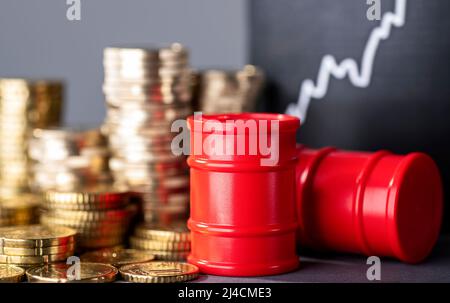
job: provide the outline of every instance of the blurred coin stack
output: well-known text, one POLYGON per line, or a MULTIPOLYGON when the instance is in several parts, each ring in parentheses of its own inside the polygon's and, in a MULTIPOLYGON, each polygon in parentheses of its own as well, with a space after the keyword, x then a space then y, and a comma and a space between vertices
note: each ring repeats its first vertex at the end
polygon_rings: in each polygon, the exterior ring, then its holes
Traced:
POLYGON ((132 248, 146 251, 154 255, 158 260, 179 261, 186 260, 188 254, 189 254, 191 245, 190 238, 190 234, 185 221, 176 221, 170 224, 150 224, 148 223, 137 226, 133 235, 130 239, 130 244, 132 248))
POLYGON ((199 108, 195 109, 205 113, 229 113, 250 112, 255 111, 257 99, 263 87, 265 77, 262 71, 258 68, 252 65, 247 65, 241 70, 205 70, 200 73, 200 86, 198 96, 199 100, 197 102, 199 108))
POLYGON ((41 216, 41 223, 47 226, 63 226, 72 228, 77 231, 77 248, 81 251, 119 246, 123 245, 133 218, 136 213, 136 209, 135 205, 129 203, 129 195, 128 191, 100 185, 94 188, 70 192, 58 191, 52 190, 45 192, 43 204, 44 210, 41 216))
POLYGON ((61 227, 54 227, 50 228, 40 225, 31 225, 20 227, 0 227, 0 264, 8 264, 15 265, 26 268, 51 263, 63 261, 74 254, 75 244, 75 232, 73 229, 61 227))
POLYGON ((20 196, 12 198, 5 198, 0 200, 0 227, 8 226, 12 226, 27 225, 38 223, 39 213, 39 208, 41 199, 37 196, 30 194, 21 194, 20 196))
POLYGON ((109 153, 106 137, 102 135, 99 129, 95 129, 83 131, 74 130, 59 128, 38 128, 33 130, 29 143, 28 154, 32 162, 31 169, 30 186, 33 191, 40 192, 52 189, 64 191, 73 190, 85 186, 91 186, 111 182, 111 176, 108 169, 109 153))
POLYGON ((60 121, 63 98, 63 85, 61 82, 43 81, 30 81, 23 79, 0 79, 0 197, 15 196, 28 190, 28 174, 27 141, 29 133, 34 127, 46 127, 58 125, 60 121))
POLYGON ((185 156, 172 154, 171 141, 177 133, 171 133, 172 122, 179 119, 184 119, 192 113, 191 105, 193 73, 189 67, 187 50, 179 44, 173 44, 167 47, 155 48, 105 48, 104 55, 105 81, 103 88, 106 100, 107 114, 103 129, 108 136, 112 156, 110 166, 116 184, 123 184, 137 193, 140 198, 146 221, 158 221, 161 215, 165 220, 182 216, 187 217, 189 204, 188 195, 181 201, 179 198, 174 200, 167 198, 175 193, 189 192, 189 180, 185 156))

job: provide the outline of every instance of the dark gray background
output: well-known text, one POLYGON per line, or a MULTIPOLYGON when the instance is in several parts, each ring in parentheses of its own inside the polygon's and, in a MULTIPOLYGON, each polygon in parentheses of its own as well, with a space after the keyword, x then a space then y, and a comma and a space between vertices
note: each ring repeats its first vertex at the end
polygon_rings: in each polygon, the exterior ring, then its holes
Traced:
POLYGON ((192 66, 200 68, 215 66, 240 67, 246 63, 246 46, 247 34, 246 1, 240 0, 126 0, 81 0, 81 21, 69 22, 66 17, 67 6, 65 0, 0 0, 0 77, 40 77, 63 78, 67 80, 68 86, 67 105, 65 111, 67 124, 97 124, 102 122, 104 115, 104 101, 101 89, 103 79, 102 52, 104 47, 115 44, 181 42, 191 49, 192 66))
MULTIPOLYGON (((398 153, 407 153, 413 151, 423 151, 429 153, 437 162, 440 167, 446 188, 446 196, 450 195, 450 20, 450 0, 408 0, 406 22, 403 28, 393 28, 390 38, 381 42, 375 61, 372 80, 369 88, 358 88, 352 85, 348 79, 338 80, 332 78, 327 95, 323 99, 311 101, 306 123, 300 129, 299 140, 313 147, 332 145, 345 149, 368 150, 388 149, 398 153)), ((373 28, 379 26, 379 21, 371 22, 366 19, 367 3, 360 0, 304 0, 300 1, 284 0, 253 0, 251 4, 252 27, 250 33, 252 61, 266 70, 272 84, 268 91, 266 109, 283 112, 288 103, 297 101, 300 85, 305 78, 316 80, 320 63, 324 55, 333 54, 339 62, 348 57, 361 61, 363 50, 373 28)), ((382 11, 393 11, 393 0, 382 0, 382 11)), ((449 230, 449 219, 444 229, 449 230)))

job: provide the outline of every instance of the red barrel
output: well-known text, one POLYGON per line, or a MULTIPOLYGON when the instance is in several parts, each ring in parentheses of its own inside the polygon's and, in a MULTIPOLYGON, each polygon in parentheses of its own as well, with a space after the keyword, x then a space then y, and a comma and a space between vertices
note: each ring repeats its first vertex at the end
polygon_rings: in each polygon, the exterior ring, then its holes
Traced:
POLYGON ((299 147, 298 152, 299 161, 297 165, 297 209, 299 221, 298 244, 318 249, 357 253, 379 256, 389 256, 408 263, 418 263, 428 256, 437 240, 441 223, 443 203, 442 186, 439 171, 431 158, 423 153, 413 153, 406 155, 395 155, 385 151, 372 153, 339 151, 333 148, 315 150, 299 147))
POLYGON ((187 261, 198 266, 203 273, 228 276, 257 276, 277 274, 293 270, 298 267, 299 260, 296 254, 296 231, 298 227, 295 212, 296 207, 295 200, 296 131, 300 124, 298 119, 289 115, 273 114, 246 113, 235 114, 192 116, 187 119, 191 137, 191 154, 187 161, 190 167, 191 193, 191 209, 188 225, 191 232, 191 252, 187 261), (260 146, 268 146, 267 141, 275 147, 270 154, 260 146), (210 152, 215 149, 223 150, 223 146, 227 146, 227 152, 210 152), (279 160, 266 162, 270 157, 279 160), (273 155, 278 147, 278 155, 273 155))

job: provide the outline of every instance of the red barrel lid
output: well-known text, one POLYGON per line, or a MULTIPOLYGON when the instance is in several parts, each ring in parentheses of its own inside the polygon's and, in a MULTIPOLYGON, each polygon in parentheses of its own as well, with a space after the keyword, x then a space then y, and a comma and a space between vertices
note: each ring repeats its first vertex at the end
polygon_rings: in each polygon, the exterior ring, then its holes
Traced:
POLYGON ((442 219, 443 207, 443 197, 441 180, 439 172, 433 160, 425 154, 421 153, 412 153, 403 158, 398 166, 394 176, 391 181, 388 196, 388 204, 387 215, 394 220, 389 220, 390 224, 388 227, 392 249, 397 257, 402 260, 409 263, 418 263, 428 256, 437 240, 439 233, 442 219))

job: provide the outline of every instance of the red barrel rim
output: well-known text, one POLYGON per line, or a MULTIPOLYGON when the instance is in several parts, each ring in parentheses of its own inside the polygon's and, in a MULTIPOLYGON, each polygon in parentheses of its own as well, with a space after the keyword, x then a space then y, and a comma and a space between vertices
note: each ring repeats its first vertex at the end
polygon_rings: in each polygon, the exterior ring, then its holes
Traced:
MULTIPOLYGON (((201 115, 199 120, 197 115, 192 115, 188 117, 188 126, 192 129, 194 121, 201 124, 202 126, 208 121, 217 121, 222 124, 224 124, 228 121, 242 120, 246 121, 250 120, 261 121, 278 121, 279 125, 279 131, 282 132, 295 131, 299 128, 300 124, 300 119, 294 116, 284 114, 272 113, 253 113, 250 112, 246 113, 238 113, 216 114, 211 114, 201 115)), ((203 126, 198 130, 203 133, 207 132, 203 130, 203 126)))

